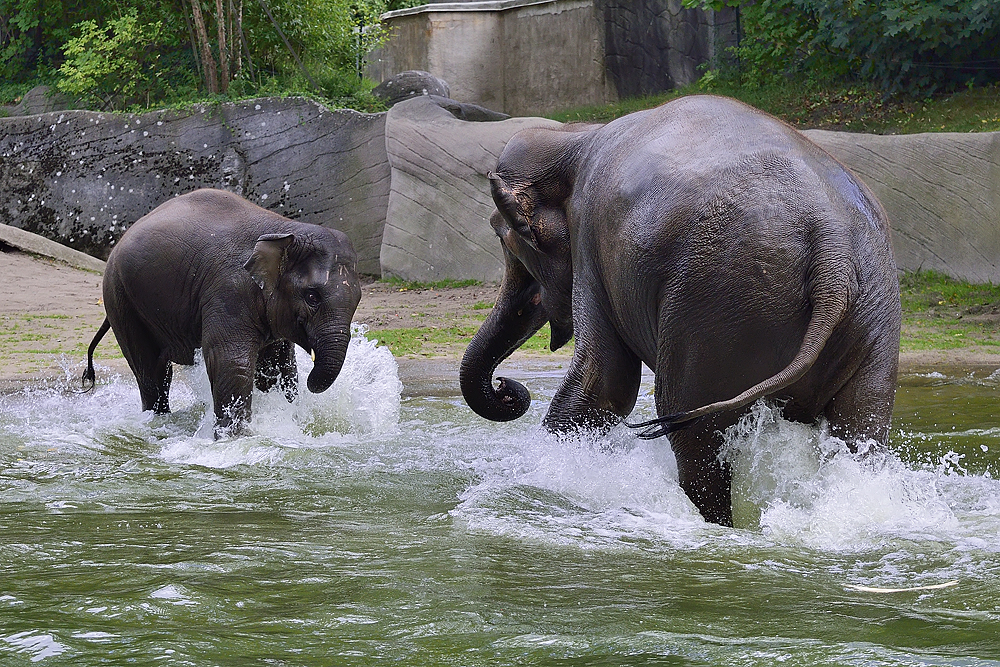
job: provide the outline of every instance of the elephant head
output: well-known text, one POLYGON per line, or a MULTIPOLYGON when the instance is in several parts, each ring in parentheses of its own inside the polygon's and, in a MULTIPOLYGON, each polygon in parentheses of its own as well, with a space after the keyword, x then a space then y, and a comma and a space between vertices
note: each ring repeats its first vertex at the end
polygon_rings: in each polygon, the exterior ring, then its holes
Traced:
POLYGON ((350 324, 361 297, 360 283, 356 271, 356 255, 346 236, 338 231, 317 226, 306 232, 265 234, 259 237, 245 266, 263 293, 268 324, 275 336, 289 340, 315 355, 314 366, 307 379, 308 389, 314 393, 323 392, 331 386, 341 370, 350 339, 350 324))
POLYGON ((549 321, 551 329, 550 349, 557 350, 573 337, 572 306, 573 272, 566 201, 572 189, 572 151, 575 135, 564 131, 539 130, 520 133, 510 141, 500 157, 496 171, 489 175, 492 194, 497 210, 491 217, 491 224, 500 240, 505 258, 505 273, 494 308, 471 342, 463 358, 460 370, 460 383, 466 403, 479 415, 494 421, 514 420, 524 414, 530 405, 530 395, 522 385, 508 378, 498 377, 499 386, 494 388, 492 376, 498 365, 549 321))

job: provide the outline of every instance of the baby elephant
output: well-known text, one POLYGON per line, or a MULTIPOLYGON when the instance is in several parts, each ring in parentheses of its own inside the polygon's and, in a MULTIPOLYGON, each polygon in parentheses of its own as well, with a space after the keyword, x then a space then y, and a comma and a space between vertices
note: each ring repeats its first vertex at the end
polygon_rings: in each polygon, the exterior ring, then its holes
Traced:
POLYGON ((279 384, 290 402, 297 394, 297 375, 293 343, 315 354, 315 364, 306 381, 310 392, 318 393, 330 388, 342 368, 350 338, 350 325, 361 296, 354 249, 344 233, 317 225, 292 221, 225 191, 203 189, 169 200, 133 224, 110 254, 102 284, 107 317, 91 343, 82 383, 89 388, 94 386, 93 352, 110 326, 138 383, 143 409, 167 414, 172 362, 193 365, 195 349, 202 348, 212 391, 216 418, 215 434, 239 432, 250 418, 253 385, 264 392, 279 384))

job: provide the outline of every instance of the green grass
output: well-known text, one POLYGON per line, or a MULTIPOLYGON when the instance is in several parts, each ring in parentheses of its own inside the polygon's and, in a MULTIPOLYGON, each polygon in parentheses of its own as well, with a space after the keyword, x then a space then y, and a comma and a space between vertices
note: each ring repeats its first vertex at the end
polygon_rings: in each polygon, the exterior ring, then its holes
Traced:
POLYGON ((953 279, 934 271, 906 272, 900 279, 901 300, 903 311, 903 331, 901 339, 901 351, 948 350, 979 346, 1000 350, 1000 287, 989 283, 977 284, 953 279))
POLYGON ((926 99, 885 98, 879 91, 861 86, 808 86, 791 83, 769 87, 741 87, 707 77, 700 82, 668 93, 624 100, 609 105, 581 107, 550 114, 550 118, 563 122, 607 122, 626 114, 657 106, 669 100, 688 94, 711 93, 733 97, 781 118, 799 128, 821 128, 881 134, 903 134, 923 132, 971 132, 1000 130, 1000 85, 976 88, 926 99))
MULTIPOLYGON (((375 338, 382 344, 387 346, 394 356, 411 356, 458 355, 462 354, 478 329, 479 324, 437 328, 374 329, 367 334, 369 338, 375 338)), ((549 349, 550 333, 549 325, 547 324, 519 348, 523 352, 543 354, 552 354, 549 349)), ((556 354, 572 354, 573 345, 569 343, 556 354)))
POLYGON ((900 279, 901 298, 904 314, 926 312, 939 307, 948 307, 972 309, 1000 306, 1000 287, 990 283, 978 284, 957 280, 935 271, 920 271, 918 272, 906 272, 900 279))
MULTIPOLYGON (((901 345, 903 351, 949 350, 979 346, 1000 352, 1000 286, 955 280, 936 272, 906 272, 901 278, 901 300, 903 308, 903 330, 901 345)), ((368 335, 386 346, 397 356, 461 355, 482 323, 482 314, 476 317, 464 317, 453 326, 372 330, 368 335)), ((550 327, 546 325, 538 332, 519 349, 532 354, 549 354, 550 327)), ((493 303, 479 302, 470 307, 474 311, 484 311, 492 307, 493 303)), ((568 355, 574 350, 571 342, 555 354, 568 355)))
POLYGON ((448 279, 432 282, 408 281, 395 277, 388 277, 378 281, 404 290, 413 289, 434 289, 455 288, 477 286, 482 284, 480 280, 470 279, 459 280, 453 279, 448 279))
MULTIPOLYGON (((36 371, 52 365, 54 359, 63 356, 77 360, 85 360, 89 343, 97 327, 81 324, 82 319, 63 314, 8 313, 0 317, 0 360, 7 362, 13 361, 26 371, 36 371)), ((113 336, 105 339, 95 353, 96 360, 122 359, 122 354, 113 336)))

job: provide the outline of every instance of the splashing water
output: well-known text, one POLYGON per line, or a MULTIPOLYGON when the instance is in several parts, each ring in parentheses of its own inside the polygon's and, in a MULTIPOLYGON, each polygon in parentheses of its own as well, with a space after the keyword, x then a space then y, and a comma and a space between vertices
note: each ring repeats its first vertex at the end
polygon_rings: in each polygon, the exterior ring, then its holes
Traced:
POLYGON ((819 549, 868 550, 895 539, 940 539, 957 528, 958 520, 938 488, 939 471, 911 470, 890 452, 865 452, 853 455, 845 443, 821 428, 784 421, 777 410, 759 401, 741 421, 727 431, 724 453, 734 467, 734 506, 742 518, 774 538, 819 549))
MULTIPOLYGON (((214 440, 210 393, 203 366, 176 369, 169 416, 142 413, 132 377, 108 378, 89 395, 67 393, 76 382, 0 396, 0 662, 97 665, 110 663, 225 664, 238 655, 248 664, 368 664, 389 659, 403 664, 775 664, 992 664, 1000 659, 1000 485, 995 478, 1000 429, 992 421, 999 378, 919 377, 901 390, 894 435, 888 450, 858 457, 820 427, 791 423, 763 402, 725 434, 725 455, 734 467, 735 530, 705 523, 680 489, 674 456, 665 440, 639 441, 624 427, 603 435, 552 436, 538 426, 561 374, 522 370, 536 398, 524 419, 501 425, 475 417, 457 394, 404 397, 393 357, 356 329, 342 371, 332 389, 287 403, 281 393, 255 394, 249 435, 214 440)), ((648 377, 637 410, 652 415, 648 377)), ((302 385, 312 362, 301 352, 297 357, 302 385)))

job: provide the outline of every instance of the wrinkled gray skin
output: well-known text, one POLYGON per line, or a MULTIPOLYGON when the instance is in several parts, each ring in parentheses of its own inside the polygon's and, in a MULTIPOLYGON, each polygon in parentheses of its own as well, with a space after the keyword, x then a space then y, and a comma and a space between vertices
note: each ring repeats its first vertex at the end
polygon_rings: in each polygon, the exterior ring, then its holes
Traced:
POLYGON ((543 420, 556 433, 582 426, 604 430, 622 421, 635 407, 642 363, 655 371, 655 404, 659 418, 646 424, 643 438, 669 434, 683 489, 708 521, 731 525, 731 468, 719 458, 722 431, 746 413, 753 402, 765 396, 784 406, 784 417, 809 424, 825 418, 831 432, 855 448, 886 443, 894 397, 901 315, 898 283, 885 213, 870 191, 834 159, 785 124, 734 100, 696 95, 624 117, 599 128, 521 131, 509 141, 490 180, 498 211, 490 220, 503 246, 507 266, 495 308, 468 347, 461 366, 461 386, 468 405, 491 420, 516 419, 528 409, 528 390, 508 378, 491 378, 498 365, 547 321, 551 323, 553 351, 576 335, 573 361, 543 420))
POLYGON ((107 319, 91 345, 84 382, 93 384, 92 352, 110 324, 139 385, 143 410, 169 413, 168 393, 171 380, 171 363, 194 364, 194 350, 201 347, 212 389, 217 434, 239 432, 250 418, 253 385, 265 392, 279 385, 290 402, 298 394, 294 343, 315 354, 315 364, 306 381, 310 392, 319 393, 330 387, 341 370, 350 338, 350 325, 361 296, 354 249, 343 232, 280 217, 228 192, 203 189, 167 201, 130 227, 109 256, 102 286, 107 319))

